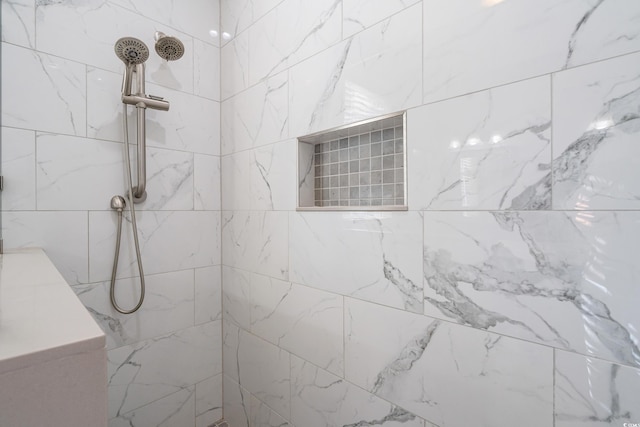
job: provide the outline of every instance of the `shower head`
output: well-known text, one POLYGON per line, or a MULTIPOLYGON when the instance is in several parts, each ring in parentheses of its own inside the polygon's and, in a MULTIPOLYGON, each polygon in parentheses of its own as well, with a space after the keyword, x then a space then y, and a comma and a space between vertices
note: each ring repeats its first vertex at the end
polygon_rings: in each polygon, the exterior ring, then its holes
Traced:
POLYGON ((115 45, 114 48, 116 55, 126 64, 135 65, 144 63, 149 58, 149 50, 145 44, 138 39, 131 37, 123 37, 118 40, 115 45))
POLYGON ((182 42, 178 39, 176 37, 168 36, 161 32, 157 31, 155 34, 155 41, 156 39, 155 49, 159 56, 168 61, 178 60, 183 56, 184 52, 184 46, 182 42))

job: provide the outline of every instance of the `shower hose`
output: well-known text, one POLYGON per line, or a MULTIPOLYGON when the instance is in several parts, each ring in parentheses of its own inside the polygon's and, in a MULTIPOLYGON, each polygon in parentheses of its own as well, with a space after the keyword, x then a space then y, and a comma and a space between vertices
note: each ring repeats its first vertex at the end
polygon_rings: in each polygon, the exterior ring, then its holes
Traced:
MULTIPOLYGON (((129 151, 127 105, 123 103, 124 146, 125 164, 128 196, 131 216, 131 220, 138 268, 140 277, 140 295, 138 303, 132 309, 128 310, 121 308, 118 304, 115 295, 115 284, 120 248, 122 230, 123 214, 123 209, 117 209, 118 217, 117 233, 115 251, 110 286, 110 297, 111 303, 115 310, 123 314, 131 314, 137 311, 141 306, 144 300, 145 294, 145 281, 141 257, 136 218, 135 213, 134 200, 132 184, 132 178, 131 165, 129 151)), ((139 144, 145 141, 138 141, 139 144)))

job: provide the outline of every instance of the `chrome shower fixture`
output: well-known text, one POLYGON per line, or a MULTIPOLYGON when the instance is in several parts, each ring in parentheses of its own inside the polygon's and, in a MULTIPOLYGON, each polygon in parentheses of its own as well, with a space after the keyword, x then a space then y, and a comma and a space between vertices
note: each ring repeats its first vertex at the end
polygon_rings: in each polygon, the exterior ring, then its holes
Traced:
POLYGON ((154 37, 156 42, 155 49, 159 56, 168 61, 172 61, 180 59, 184 53, 184 45, 177 37, 169 36, 157 30, 154 37))

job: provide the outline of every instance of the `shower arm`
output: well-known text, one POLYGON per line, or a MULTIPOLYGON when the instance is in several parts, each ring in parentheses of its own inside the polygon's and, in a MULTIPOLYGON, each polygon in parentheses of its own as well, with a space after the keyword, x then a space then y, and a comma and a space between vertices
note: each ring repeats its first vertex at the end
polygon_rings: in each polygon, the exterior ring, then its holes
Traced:
POLYGON ((145 125, 146 119, 146 108, 155 109, 165 111, 169 111, 169 102, 158 96, 150 95, 145 95, 145 66, 143 62, 140 64, 128 64, 126 67, 122 91, 122 102, 129 105, 135 105, 137 112, 137 172, 138 178, 137 185, 133 187, 133 202, 138 203, 143 202, 146 198, 146 129, 145 125), (136 75, 136 89, 137 93, 131 95, 131 85, 132 79, 134 72, 136 75))

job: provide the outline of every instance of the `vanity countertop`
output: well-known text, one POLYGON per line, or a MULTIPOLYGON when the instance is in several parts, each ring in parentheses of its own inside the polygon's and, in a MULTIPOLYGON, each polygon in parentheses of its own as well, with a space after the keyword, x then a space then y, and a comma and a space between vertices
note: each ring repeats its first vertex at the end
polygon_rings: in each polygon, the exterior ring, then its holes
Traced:
POLYGON ((41 248, 31 248, 8 251, 0 256, 0 374, 10 371, 60 358, 105 347, 105 335, 41 248))

